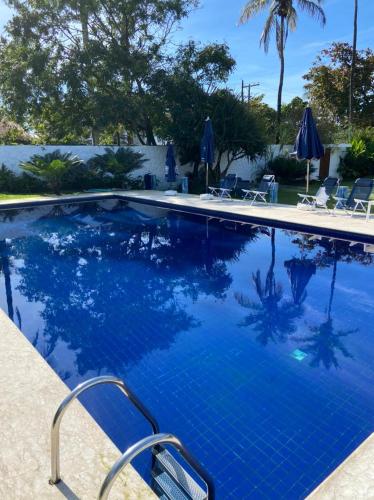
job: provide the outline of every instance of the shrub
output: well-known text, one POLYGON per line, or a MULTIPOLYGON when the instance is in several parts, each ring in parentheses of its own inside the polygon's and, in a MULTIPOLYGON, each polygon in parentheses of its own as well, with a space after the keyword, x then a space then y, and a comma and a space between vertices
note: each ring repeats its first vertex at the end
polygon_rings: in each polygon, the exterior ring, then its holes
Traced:
POLYGON ((356 178, 374 175, 374 127, 361 130, 355 132, 351 141, 351 146, 345 157, 340 160, 340 164, 337 171, 345 178, 356 178))
POLYGON ((73 180, 82 167, 82 161, 76 156, 74 156, 69 153, 63 153, 59 150, 56 150, 51 153, 48 153, 44 155, 33 155, 29 161, 20 163, 20 167, 45 182, 48 187, 56 194, 60 194, 62 187, 67 187, 73 180))
POLYGON ((2 164, 0 168, 0 192, 13 192, 14 187, 16 178, 16 175, 3 164, 2 164))
POLYGON ((11 193, 40 193, 46 191, 46 185, 39 179, 31 175, 25 173, 25 172, 20 175, 15 174, 3 164, 0 168, 0 192, 11 193))
MULTIPOLYGON (((268 162, 267 170, 271 173, 275 175, 278 181, 289 182, 294 182, 304 178, 307 172, 307 162, 304 160, 299 161, 299 160, 289 157, 283 156, 279 156, 272 159, 268 162)), ((310 173, 314 172, 314 168, 311 164, 310 173)))
POLYGON ((139 181, 130 176, 132 172, 142 167, 146 160, 141 153, 135 152, 128 148, 119 147, 116 151, 110 148, 106 148, 104 154, 100 155, 96 155, 87 162, 90 178, 90 183, 98 187, 123 188, 131 188, 138 187, 139 181))

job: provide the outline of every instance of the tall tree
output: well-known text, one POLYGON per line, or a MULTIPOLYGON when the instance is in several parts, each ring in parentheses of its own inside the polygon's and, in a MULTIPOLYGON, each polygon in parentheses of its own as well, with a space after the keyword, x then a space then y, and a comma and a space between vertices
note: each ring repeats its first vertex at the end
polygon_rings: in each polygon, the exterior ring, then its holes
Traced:
POLYGON ((349 101, 349 122, 352 126, 353 118, 353 107, 355 76, 356 63, 357 53, 357 29, 358 7, 358 0, 354 0, 354 23, 353 38, 352 55, 352 59, 350 73, 350 78, 349 101))
POLYGON ((85 136, 88 130, 102 130, 109 126, 125 125, 127 130, 138 135, 142 141, 151 144, 155 143, 151 120, 154 103, 149 101, 148 82, 153 72, 164 64, 170 53, 169 43, 174 29, 178 23, 196 4, 195 0, 99 0, 66 0, 57 2, 9 0, 6 2, 14 9, 14 16, 6 27, 6 32, 0 43, 0 88, 4 105, 17 120, 28 124, 42 132, 46 140, 60 140, 72 134, 85 136))
POLYGON ((285 66, 285 47, 289 31, 295 31, 297 24, 297 14, 296 7, 298 7, 319 21, 324 25, 326 21, 324 12, 320 5, 323 0, 249 0, 244 8, 239 22, 242 24, 246 22, 255 15, 269 7, 269 14, 266 20, 260 40, 260 45, 263 45, 265 52, 268 52, 270 40, 273 32, 275 29, 276 45, 280 61, 280 76, 278 89, 277 106, 276 144, 280 142, 281 108, 285 66))
POLYGON ((229 90, 221 88, 226 81, 235 64, 226 45, 216 44, 201 46, 189 41, 187 45, 181 47, 173 63, 167 71, 163 70, 158 73, 151 88, 153 93, 158 96, 160 104, 159 125, 157 129, 158 136, 174 142, 177 147, 181 163, 191 162, 194 166, 194 176, 197 177, 200 160, 200 143, 203 131, 203 124, 207 115, 211 117, 214 129, 216 152, 216 161, 211 170, 211 177, 217 181, 221 174, 225 175, 233 161, 243 158, 253 158, 263 153, 265 146, 265 136, 257 118, 248 106, 229 90))
MULTIPOLYGON (((316 115, 322 115, 332 123, 339 126, 346 125, 349 115, 347 92, 349 85, 350 72, 353 54, 353 48, 347 43, 333 43, 319 54, 308 73, 303 78, 307 81, 305 88, 316 115)), ((374 126, 374 74, 373 70, 374 64, 374 53, 370 48, 356 51, 355 68, 355 95, 352 105, 352 113, 355 119, 355 125, 363 127, 374 126)))

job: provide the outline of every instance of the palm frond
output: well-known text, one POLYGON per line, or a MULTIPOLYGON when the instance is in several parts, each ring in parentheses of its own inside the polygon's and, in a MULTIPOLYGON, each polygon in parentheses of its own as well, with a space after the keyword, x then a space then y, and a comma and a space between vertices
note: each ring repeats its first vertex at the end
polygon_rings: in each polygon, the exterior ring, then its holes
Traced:
POLYGON ((296 10, 293 6, 291 6, 288 12, 287 17, 287 28, 292 32, 296 30, 297 24, 297 18, 298 18, 296 10))
POLYGON ((326 17, 323 9, 320 5, 322 2, 322 0, 297 0, 297 2, 301 9, 310 15, 318 20, 322 25, 326 25, 326 17))
POLYGON ((274 27, 276 27, 276 14, 275 12, 272 8, 266 21, 260 40, 260 45, 263 45, 266 53, 269 49, 269 45, 271 37, 274 27))
POLYGON ((243 24, 270 4, 272 0, 249 0, 243 9, 239 20, 239 24, 243 24))

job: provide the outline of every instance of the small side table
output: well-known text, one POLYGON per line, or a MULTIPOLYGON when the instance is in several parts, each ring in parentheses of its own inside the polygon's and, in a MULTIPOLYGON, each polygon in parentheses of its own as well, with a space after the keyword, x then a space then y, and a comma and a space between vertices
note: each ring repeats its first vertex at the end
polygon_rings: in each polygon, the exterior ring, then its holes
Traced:
POLYGON ((371 209, 373 205, 374 207, 374 200, 369 200, 367 204, 366 221, 369 221, 371 213, 371 209))

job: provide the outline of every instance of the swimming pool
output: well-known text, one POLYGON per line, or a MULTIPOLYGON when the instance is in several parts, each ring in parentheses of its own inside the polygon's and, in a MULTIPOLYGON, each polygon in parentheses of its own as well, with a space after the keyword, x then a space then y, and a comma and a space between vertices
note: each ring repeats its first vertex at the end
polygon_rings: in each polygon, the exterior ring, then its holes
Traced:
MULTIPOLYGON (((214 477, 218 498, 302 498, 313 489, 374 430, 372 309, 374 304, 374 261, 371 247, 323 238, 312 238, 294 232, 223 221, 131 203, 108 201, 103 202, 8 211, 0 214, 0 305, 70 388, 95 375, 114 374, 124 379, 157 418, 162 429, 179 436, 214 477)), ((82 402, 120 449, 149 433, 146 422, 113 389, 106 387, 87 394, 82 402)))

